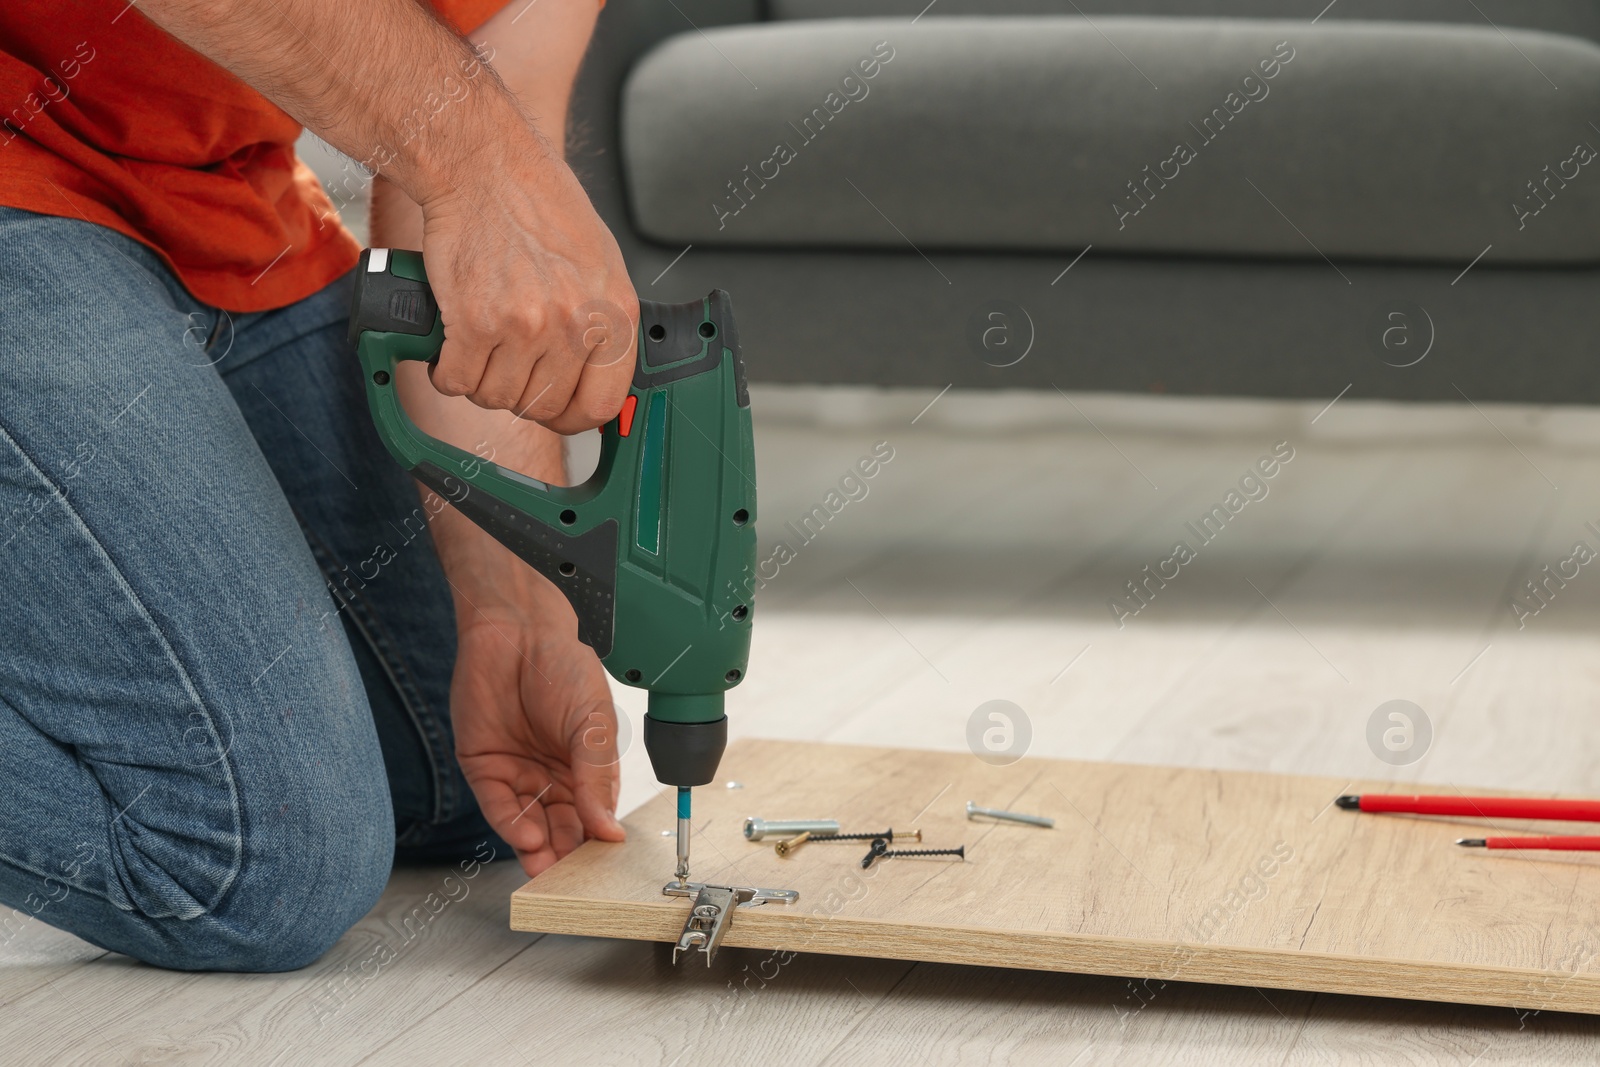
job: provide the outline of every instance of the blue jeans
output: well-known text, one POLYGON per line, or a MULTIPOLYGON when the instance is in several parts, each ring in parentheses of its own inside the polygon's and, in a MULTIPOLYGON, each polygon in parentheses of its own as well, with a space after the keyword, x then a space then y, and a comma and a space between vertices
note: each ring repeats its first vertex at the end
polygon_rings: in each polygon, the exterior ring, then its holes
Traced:
POLYGON ((321 955, 379 899, 394 860, 449 861, 511 851, 488 830, 454 757, 447 695, 456 646, 452 603, 412 481, 384 451, 366 411, 359 366, 346 339, 349 277, 281 311, 231 315, 197 303, 147 249, 92 224, 0 208, 0 711, 0 905, 0 949, 30 915, 101 946, 168 968, 265 971, 299 968, 321 955))

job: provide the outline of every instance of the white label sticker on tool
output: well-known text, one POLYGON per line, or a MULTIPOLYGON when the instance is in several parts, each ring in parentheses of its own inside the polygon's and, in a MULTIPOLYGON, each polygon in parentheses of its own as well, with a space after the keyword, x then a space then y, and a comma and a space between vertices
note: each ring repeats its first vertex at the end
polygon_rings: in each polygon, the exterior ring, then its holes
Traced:
POLYGON ((367 271, 371 273, 384 273, 387 269, 390 249, 384 248, 372 248, 370 252, 367 271))

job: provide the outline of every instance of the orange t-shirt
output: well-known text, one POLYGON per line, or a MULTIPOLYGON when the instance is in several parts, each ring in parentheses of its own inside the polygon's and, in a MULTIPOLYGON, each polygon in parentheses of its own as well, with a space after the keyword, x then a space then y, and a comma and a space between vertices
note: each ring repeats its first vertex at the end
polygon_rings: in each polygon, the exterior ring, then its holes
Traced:
MULTIPOLYGON (((293 153, 301 126, 245 83, 167 34, 125 0, 3 0, 0 4, 0 205, 99 223, 154 248, 198 300, 231 311, 255 311, 285 306, 314 292, 355 265, 359 251, 312 172, 293 153)), ((508 0, 432 0, 433 6, 459 33, 472 32, 508 0)))

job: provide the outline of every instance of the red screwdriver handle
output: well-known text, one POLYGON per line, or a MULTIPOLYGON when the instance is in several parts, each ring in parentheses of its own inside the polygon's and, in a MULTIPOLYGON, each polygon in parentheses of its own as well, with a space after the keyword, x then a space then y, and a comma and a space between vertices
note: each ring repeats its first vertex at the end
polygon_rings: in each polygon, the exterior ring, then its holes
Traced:
POLYGON ((1592 851, 1600 851, 1600 836, 1503 836, 1485 838, 1485 848, 1492 849, 1592 851))
POLYGON ((1468 797, 1458 796, 1361 794, 1358 809, 1364 812, 1385 812, 1477 818, 1513 818, 1595 822, 1600 823, 1600 801, 1511 797, 1468 797))

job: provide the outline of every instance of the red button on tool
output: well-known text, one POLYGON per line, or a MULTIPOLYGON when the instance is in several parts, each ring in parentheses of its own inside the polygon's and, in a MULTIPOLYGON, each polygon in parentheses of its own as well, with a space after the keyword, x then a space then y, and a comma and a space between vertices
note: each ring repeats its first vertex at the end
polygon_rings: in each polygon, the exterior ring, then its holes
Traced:
POLYGON ((620 436, 625 437, 629 436, 637 405, 637 395, 630 394, 625 398, 618 417, 618 431, 620 436))

